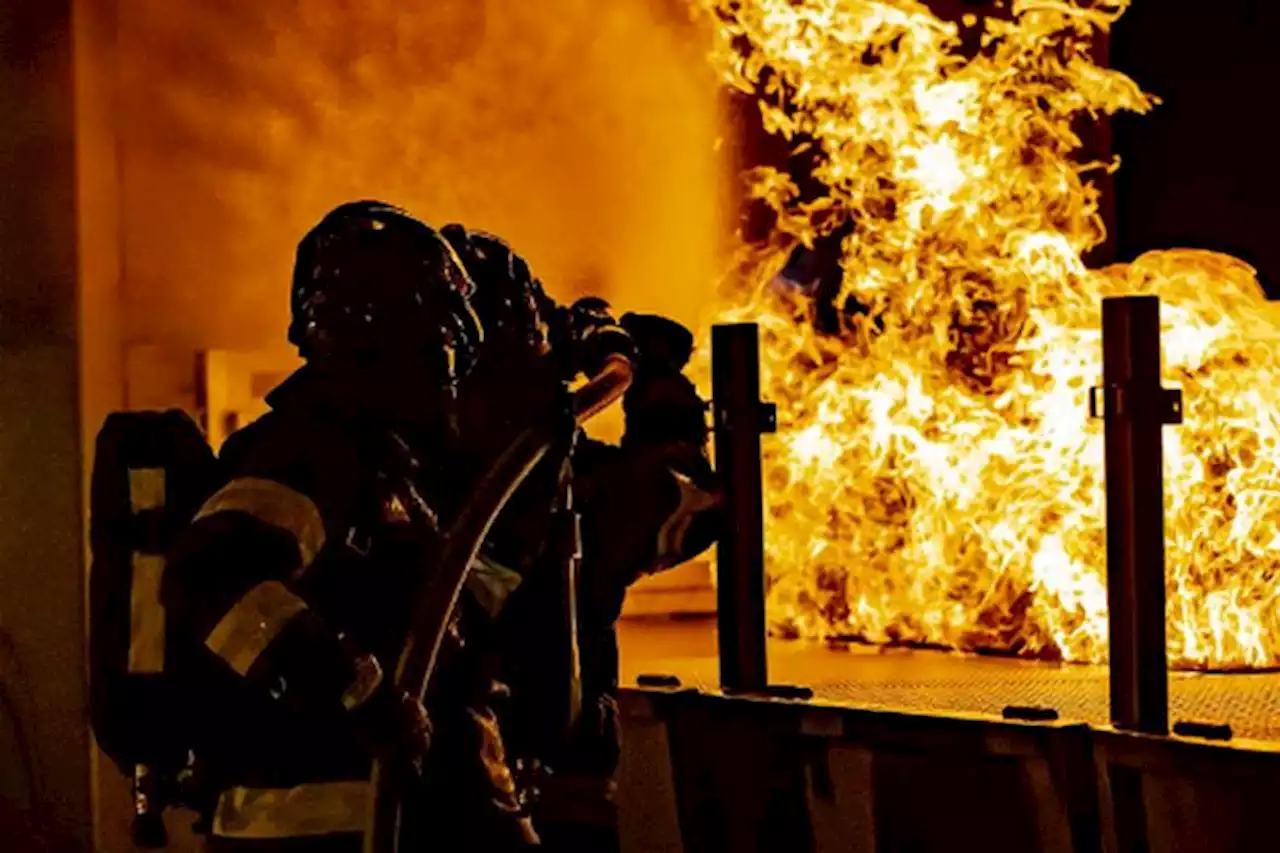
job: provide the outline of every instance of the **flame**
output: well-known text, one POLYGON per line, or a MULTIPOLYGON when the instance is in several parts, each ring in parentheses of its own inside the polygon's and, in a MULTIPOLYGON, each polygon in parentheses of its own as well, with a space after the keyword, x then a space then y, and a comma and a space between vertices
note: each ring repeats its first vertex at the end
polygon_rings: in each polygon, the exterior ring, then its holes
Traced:
POLYGON ((1100 380, 1100 298, 1141 292, 1161 297, 1166 382, 1184 389, 1185 423, 1165 432, 1169 656, 1183 667, 1260 667, 1280 664, 1276 574, 1280 564, 1280 371, 1274 361, 1277 333, 1253 270, 1230 257, 1186 249, 1150 253, 1131 264, 1090 271, 1081 258, 1106 236, 1088 174, 1115 165, 1079 161, 1078 120, 1123 111, 1145 112, 1155 104, 1132 80, 1094 63, 1091 43, 1122 15, 1128 0, 1015 0, 1000 16, 945 23, 915 0, 699 0, 718 26, 714 65, 730 84, 757 97, 766 127, 814 157, 804 190, 786 174, 765 167, 748 173, 751 194, 777 217, 768 239, 748 247, 714 314, 717 321, 752 320, 761 326, 764 395, 779 404, 779 434, 765 450, 771 615, 779 631, 795 636, 851 636, 879 643, 922 643, 1082 661, 1104 661, 1107 650, 1102 432, 1087 412, 1087 390, 1100 380), (850 306, 836 330, 815 328, 813 300, 775 277, 794 246, 841 234, 843 278, 833 304, 850 306))

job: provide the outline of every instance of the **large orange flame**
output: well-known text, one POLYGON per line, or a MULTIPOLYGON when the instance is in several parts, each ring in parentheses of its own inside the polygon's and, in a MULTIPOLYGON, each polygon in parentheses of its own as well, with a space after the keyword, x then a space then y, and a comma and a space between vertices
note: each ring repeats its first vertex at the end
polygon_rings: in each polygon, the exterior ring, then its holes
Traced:
POLYGON ((1105 238, 1096 192, 1085 176, 1112 165, 1080 162, 1075 120, 1124 110, 1145 112, 1154 102, 1123 74, 1096 65, 1090 44, 1122 14, 1129 0, 1013 0, 1005 18, 945 23, 916 0, 699 0, 719 24, 715 63, 731 84, 758 97, 768 130, 813 147, 815 195, 774 169, 754 170, 750 188, 778 217, 768 240, 752 246, 716 313, 716 320, 751 319, 761 324, 764 393, 779 404, 780 434, 768 442, 765 457, 771 613, 777 628, 798 636, 854 636, 875 642, 914 642, 1088 661, 1106 658, 1105 543, 1101 427, 1087 416, 1087 392, 1100 378, 1100 298, 1115 293, 1152 293, 1161 297, 1166 379, 1185 393, 1185 424, 1166 432, 1169 655, 1180 666, 1260 667, 1280 663, 1276 594, 1280 552, 1280 370, 1274 360, 1276 329, 1252 269, 1230 257, 1185 250, 1151 253, 1128 265, 1089 271, 1081 257, 1105 238), (868 310, 849 314, 836 332, 815 332, 809 299, 771 283, 791 249, 852 225, 842 245, 843 292, 868 310))

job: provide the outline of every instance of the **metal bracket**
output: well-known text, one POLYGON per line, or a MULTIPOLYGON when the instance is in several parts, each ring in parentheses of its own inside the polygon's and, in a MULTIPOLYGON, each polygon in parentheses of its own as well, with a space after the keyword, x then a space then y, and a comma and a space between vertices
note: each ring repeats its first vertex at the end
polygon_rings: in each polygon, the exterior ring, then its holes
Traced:
POLYGON ((806 702, 812 699, 814 694, 813 689, 806 686, 777 684, 769 684, 761 687, 745 688, 721 688, 725 695, 735 697, 785 700, 806 702))
POLYGON ((759 429, 762 434, 771 434, 776 432, 777 428, 777 409, 776 404, 769 402, 760 402, 760 418, 759 429))
MULTIPOLYGON (((771 434, 777 432, 777 408, 775 403, 762 401, 758 403, 758 411, 756 429, 760 434, 771 434)), ((716 425, 717 429, 733 430, 732 420, 726 408, 714 406, 716 425)))
MULTIPOLYGON (((1089 389, 1089 416, 1094 419, 1104 419, 1109 411, 1113 416, 1124 416, 1131 407, 1127 404, 1132 397, 1132 390, 1127 385, 1108 385, 1089 389)), ((1183 398, 1181 389, 1159 388, 1159 411, 1160 423, 1167 425, 1178 425, 1183 423, 1183 398)))
POLYGON ((1233 730, 1229 724, 1221 723, 1207 723, 1192 721, 1177 721, 1173 728, 1174 734, 1184 737, 1192 737, 1220 741, 1229 741, 1233 739, 1233 730))
POLYGON ((1178 425, 1183 423, 1183 397, 1180 389, 1162 389, 1161 410, 1162 423, 1168 425, 1178 425))

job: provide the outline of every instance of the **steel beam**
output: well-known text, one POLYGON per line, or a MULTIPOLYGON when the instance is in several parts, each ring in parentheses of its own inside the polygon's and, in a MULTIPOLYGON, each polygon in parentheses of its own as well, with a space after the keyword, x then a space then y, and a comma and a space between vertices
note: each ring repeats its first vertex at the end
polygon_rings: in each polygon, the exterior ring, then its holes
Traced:
POLYGON ((718 625, 721 687, 728 692, 762 690, 768 687, 766 652, 763 499, 760 433, 774 431, 774 408, 760 401, 758 327, 752 323, 716 325, 712 331, 712 368, 715 464, 724 489, 726 529, 717 546, 718 625))
POLYGON ((1181 393, 1161 387, 1159 300, 1153 296, 1128 296, 1103 299, 1103 387, 1095 390, 1090 403, 1094 415, 1103 417, 1105 426, 1106 530, 1111 719, 1116 728, 1159 735, 1168 734, 1168 698, 1164 540, 1162 427, 1181 420, 1181 393))

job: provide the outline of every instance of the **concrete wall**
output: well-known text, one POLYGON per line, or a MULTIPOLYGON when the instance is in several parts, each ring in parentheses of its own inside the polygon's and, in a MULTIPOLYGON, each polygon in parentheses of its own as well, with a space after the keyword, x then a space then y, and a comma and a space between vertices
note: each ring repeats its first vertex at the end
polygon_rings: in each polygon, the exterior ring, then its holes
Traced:
MULTIPOLYGON (((116 0, 74 0, 73 23, 77 185, 76 208, 78 231, 80 394, 84 471, 91 471, 95 435, 106 415, 124 405, 119 197, 118 176, 119 148, 117 144, 116 0)), ((127 782, 95 748, 90 751, 94 838, 94 848, 104 853, 125 852, 131 804, 127 782)), ((87 508, 88 476, 82 479, 84 504, 87 508)))
MULTIPOLYGON (((90 749, 85 710, 81 476, 80 355, 77 344, 77 206, 72 7, 70 0, 0 4, 0 163, 5 164, 0 199, 0 636, 5 642, 3 683, 11 715, 16 715, 32 762, 29 798, 2 801, 0 837, 17 840, 14 849, 87 850, 91 843, 90 749)), ((0 766, 0 775, 27 775, 26 767, 0 766)))

